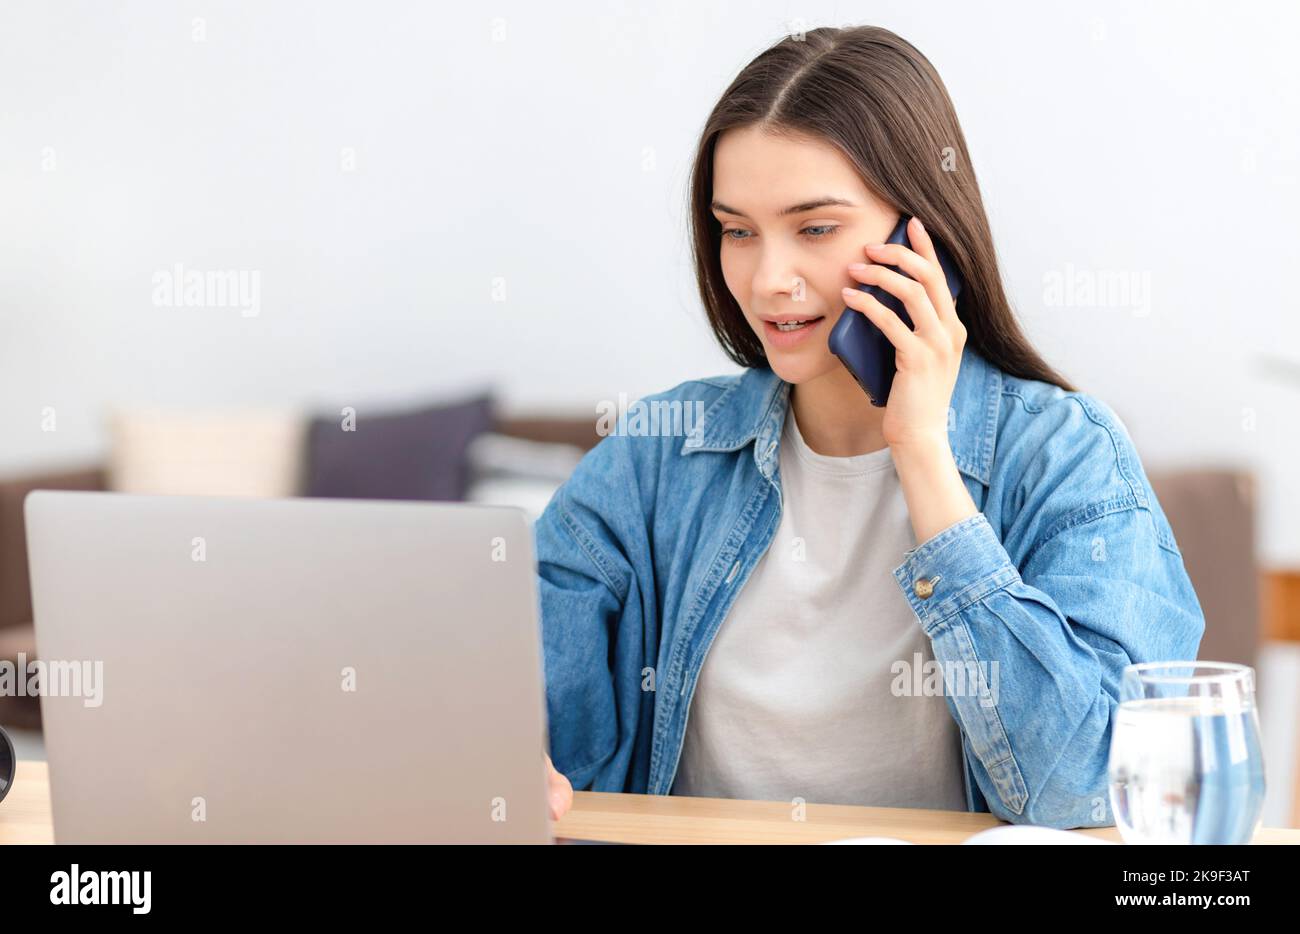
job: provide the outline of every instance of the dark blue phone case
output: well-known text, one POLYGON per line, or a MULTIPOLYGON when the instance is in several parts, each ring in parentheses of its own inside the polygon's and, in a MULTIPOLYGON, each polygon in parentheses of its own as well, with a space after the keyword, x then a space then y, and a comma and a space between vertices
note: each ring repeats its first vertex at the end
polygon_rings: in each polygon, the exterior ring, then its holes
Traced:
MULTIPOLYGON (((886 336, 862 313, 846 307, 828 336, 829 348, 841 361, 868 395, 872 404, 879 407, 885 407, 896 371, 895 348, 886 336)), ((881 287, 857 282, 857 288, 872 295, 885 306, 895 312, 911 330, 914 326, 901 301, 881 287)), ((937 240, 933 240, 936 255, 955 300, 961 290, 962 280, 949 254, 937 240)), ((904 215, 886 242, 911 247, 905 231, 910 217, 904 215)), ((899 267, 887 266, 895 271, 907 276, 899 267)))

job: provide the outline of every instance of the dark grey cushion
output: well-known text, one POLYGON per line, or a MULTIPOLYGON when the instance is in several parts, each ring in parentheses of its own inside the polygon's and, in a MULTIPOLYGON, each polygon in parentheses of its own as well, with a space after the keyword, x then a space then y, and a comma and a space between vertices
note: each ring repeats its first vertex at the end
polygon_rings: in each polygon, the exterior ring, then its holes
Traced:
POLYGON ((466 449, 472 440, 492 426, 492 404, 489 396, 483 395, 461 402, 399 413, 375 412, 357 408, 354 431, 343 430, 343 417, 314 419, 309 431, 306 495, 319 497, 433 500, 463 500, 469 481, 466 449))

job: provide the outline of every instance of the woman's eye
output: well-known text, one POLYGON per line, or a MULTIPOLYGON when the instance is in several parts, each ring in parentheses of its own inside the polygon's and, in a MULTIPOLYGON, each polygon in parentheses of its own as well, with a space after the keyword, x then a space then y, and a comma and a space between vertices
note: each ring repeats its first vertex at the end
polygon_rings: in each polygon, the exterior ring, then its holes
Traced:
MULTIPOLYGON (((825 239, 833 235, 839 229, 839 225, 817 225, 804 228, 799 232, 808 239, 816 240, 825 239)), ((737 241, 751 239, 750 231, 739 228, 722 230, 722 238, 737 241)))

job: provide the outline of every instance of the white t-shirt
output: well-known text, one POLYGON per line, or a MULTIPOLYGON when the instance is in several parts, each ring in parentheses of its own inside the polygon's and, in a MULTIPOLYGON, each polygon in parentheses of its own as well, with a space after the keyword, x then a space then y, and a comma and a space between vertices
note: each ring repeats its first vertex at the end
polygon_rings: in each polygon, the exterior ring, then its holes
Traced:
POLYGON ((692 698, 672 794, 751 799, 966 810, 960 734, 943 696, 914 689, 926 681, 924 664, 934 658, 930 643, 892 573, 917 543, 889 448, 847 458, 814 453, 801 437, 792 410, 787 413, 779 460, 783 510, 773 541, 736 598, 709 649, 692 698))

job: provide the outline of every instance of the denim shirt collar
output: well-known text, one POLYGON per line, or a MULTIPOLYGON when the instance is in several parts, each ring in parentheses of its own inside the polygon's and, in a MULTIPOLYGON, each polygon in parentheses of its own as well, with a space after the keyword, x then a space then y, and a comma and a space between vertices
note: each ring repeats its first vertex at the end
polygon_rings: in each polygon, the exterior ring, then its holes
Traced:
MULTIPOLYGON (((755 441, 754 457, 761 474, 770 479, 775 468, 791 385, 778 377, 769 367, 746 369, 705 412, 702 419, 687 436, 680 453, 684 455, 704 451, 733 451, 755 441)), ((1003 374, 968 344, 964 348, 956 384, 953 391, 949 421, 950 446, 959 471, 987 486, 990 482, 1003 374)))

